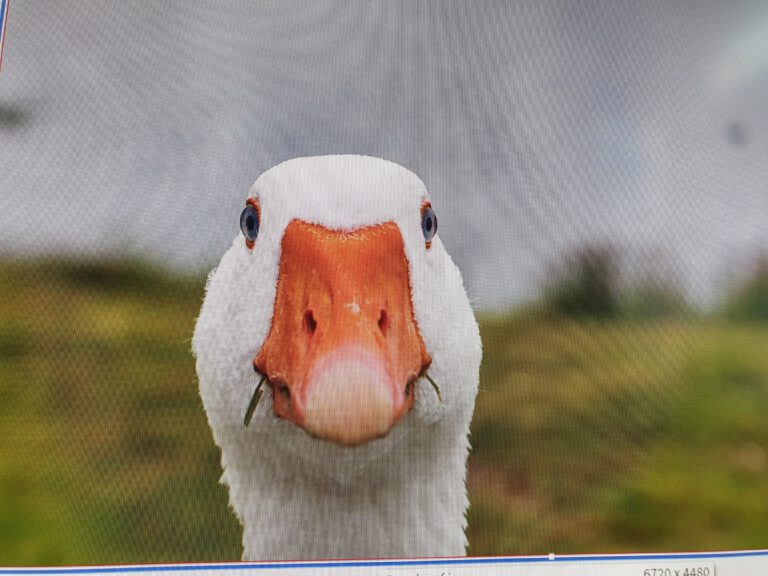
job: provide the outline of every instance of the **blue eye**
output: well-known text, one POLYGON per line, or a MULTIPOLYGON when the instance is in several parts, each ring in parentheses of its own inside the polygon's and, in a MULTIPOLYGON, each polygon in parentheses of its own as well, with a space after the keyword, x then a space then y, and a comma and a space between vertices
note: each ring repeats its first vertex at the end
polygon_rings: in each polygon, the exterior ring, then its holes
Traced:
POLYGON ((259 211, 253 204, 249 203, 242 212, 240 216, 240 227, 247 241, 251 246, 256 239, 259 231, 260 222, 259 219, 259 211))
POLYGON ((437 218, 435 213, 431 206, 427 204, 422 211, 422 220, 421 224, 424 237, 429 247, 429 244, 434 237, 437 231, 437 218))

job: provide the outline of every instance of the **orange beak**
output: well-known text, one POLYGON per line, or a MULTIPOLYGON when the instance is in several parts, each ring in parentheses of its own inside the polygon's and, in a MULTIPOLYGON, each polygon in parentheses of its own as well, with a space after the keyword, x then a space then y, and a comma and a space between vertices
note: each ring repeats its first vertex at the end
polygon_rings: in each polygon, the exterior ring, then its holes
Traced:
POLYGON ((267 377, 273 392, 275 416, 297 424, 312 436, 347 446, 355 446, 385 435, 413 405, 415 381, 431 363, 414 318, 407 261, 399 228, 391 222, 350 231, 339 231, 293 219, 284 232, 273 318, 268 336, 253 362, 254 368, 267 377))

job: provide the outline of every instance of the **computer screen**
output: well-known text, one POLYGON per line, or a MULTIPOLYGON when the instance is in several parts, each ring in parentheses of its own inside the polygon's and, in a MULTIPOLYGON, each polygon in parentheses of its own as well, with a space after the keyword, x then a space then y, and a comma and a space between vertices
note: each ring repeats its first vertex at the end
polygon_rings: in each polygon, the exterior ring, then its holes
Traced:
MULTIPOLYGON (((358 560, 472 558, 452 570, 519 570, 538 569, 534 561, 576 556, 678 560, 702 576, 720 569, 715 553, 752 554, 744 566, 766 566, 768 523, 768 7, 764 2, 201 2, 2 2, 0 87, 0 566, 11 568, 202 563, 358 560)), ((430 564, 387 567, 427 571, 430 564)))

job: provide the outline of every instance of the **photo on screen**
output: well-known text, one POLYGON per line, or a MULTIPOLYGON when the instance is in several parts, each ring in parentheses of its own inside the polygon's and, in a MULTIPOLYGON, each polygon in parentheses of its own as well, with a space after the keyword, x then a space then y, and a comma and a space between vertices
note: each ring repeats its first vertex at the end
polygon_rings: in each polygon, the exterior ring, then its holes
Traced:
POLYGON ((763 2, 259 2, 3 2, 0 129, 0 567, 249 561, 738 551, 768 548, 768 8, 763 2))

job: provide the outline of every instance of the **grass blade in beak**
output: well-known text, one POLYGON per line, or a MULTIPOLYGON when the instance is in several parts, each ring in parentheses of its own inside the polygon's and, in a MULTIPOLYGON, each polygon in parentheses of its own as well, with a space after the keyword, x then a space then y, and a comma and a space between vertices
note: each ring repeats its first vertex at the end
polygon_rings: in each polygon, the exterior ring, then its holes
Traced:
POLYGON ((248 406, 246 413, 245 412, 244 424, 247 428, 252 418, 261 396, 260 394, 260 390, 264 381, 266 380, 266 375, 263 375, 256 388, 248 406))
POLYGON ((439 387, 438 386, 430 376, 426 373, 423 374, 430 383, 434 389, 437 395, 438 399, 442 402, 442 398, 439 387))

